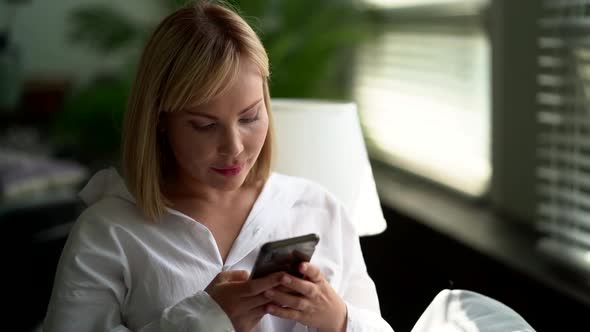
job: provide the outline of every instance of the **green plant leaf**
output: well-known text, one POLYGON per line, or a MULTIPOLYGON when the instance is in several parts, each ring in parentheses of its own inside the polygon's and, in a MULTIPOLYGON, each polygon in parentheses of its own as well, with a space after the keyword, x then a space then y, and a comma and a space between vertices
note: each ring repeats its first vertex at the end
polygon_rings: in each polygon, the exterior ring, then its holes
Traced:
POLYGON ((52 130, 56 145, 77 151, 81 155, 89 154, 94 157, 98 156, 102 157, 115 155, 119 145, 123 115, 125 110, 127 97, 130 85, 127 81, 98 81, 83 88, 68 99, 63 110, 58 115, 53 123, 52 130))
POLYGON ((354 1, 346 0, 326 0, 322 1, 306 0, 289 1, 273 0, 237 0, 232 2, 237 4, 246 18, 256 17, 255 23, 260 25, 260 35, 269 55, 271 63, 271 94, 276 97, 308 97, 338 99, 348 98, 348 90, 342 79, 351 76, 351 58, 354 47, 374 36, 371 30, 371 18, 363 7, 358 7, 354 1))

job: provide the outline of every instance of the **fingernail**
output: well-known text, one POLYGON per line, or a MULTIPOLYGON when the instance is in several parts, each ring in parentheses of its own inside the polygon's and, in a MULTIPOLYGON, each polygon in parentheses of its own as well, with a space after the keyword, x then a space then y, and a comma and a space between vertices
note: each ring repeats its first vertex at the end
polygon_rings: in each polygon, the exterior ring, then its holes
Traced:
POLYGON ((307 269, 307 265, 306 263, 302 263, 301 268, 301 272, 305 272, 307 269))
POLYGON ((291 283, 291 278, 287 276, 285 276, 282 278, 282 282, 286 284, 287 284, 291 283))

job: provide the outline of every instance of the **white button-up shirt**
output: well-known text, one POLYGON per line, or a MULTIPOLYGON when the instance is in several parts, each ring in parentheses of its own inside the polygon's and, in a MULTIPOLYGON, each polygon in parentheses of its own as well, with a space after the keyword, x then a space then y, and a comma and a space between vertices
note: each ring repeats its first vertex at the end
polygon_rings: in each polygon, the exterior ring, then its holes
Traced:
MULTIPOLYGON (((225 261, 221 257, 212 233, 203 225, 183 213, 170 209, 158 223, 148 223, 141 214, 119 175, 113 168, 97 173, 80 194, 89 207, 83 212, 71 230, 59 262, 53 290, 43 328, 44 332, 121 331, 233 331, 233 326, 227 315, 204 290, 219 272, 230 270, 251 270, 262 244, 271 241, 311 233, 319 234, 320 240, 310 263, 319 267, 324 276, 346 303, 348 310, 347 331, 392 331, 391 327, 381 318, 375 286, 366 271, 358 237, 344 209, 336 199, 319 186, 309 181, 274 173, 270 177, 253 206, 225 261)), ((252 331, 303 331, 314 330, 297 322, 266 314, 252 331)))

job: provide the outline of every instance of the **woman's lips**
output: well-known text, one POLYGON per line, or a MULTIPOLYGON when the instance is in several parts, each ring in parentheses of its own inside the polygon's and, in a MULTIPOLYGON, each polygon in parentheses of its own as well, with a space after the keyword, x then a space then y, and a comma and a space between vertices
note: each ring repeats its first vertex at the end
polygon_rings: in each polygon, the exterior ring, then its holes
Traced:
POLYGON ((237 175, 241 172, 242 168, 242 166, 232 166, 230 167, 217 168, 213 167, 212 169, 216 172, 224 176, 233 176, 237 175))

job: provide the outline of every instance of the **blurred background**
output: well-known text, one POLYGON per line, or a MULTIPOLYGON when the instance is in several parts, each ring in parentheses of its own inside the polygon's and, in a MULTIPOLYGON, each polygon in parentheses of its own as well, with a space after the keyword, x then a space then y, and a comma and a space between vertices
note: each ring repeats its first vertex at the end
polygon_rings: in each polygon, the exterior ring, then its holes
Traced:
MULTIPOLYGON (((377 284, 383 315, 397 331, 407 331, 441 288, 467 288, 495 298, 514 308, 538 331, 579 330, 590 310, 590 113, 590 0, 233 0, 247 20, 257 29, 268 51, 272 65, 271 96, 356 101, 389 229, 382 234, 361 238, 368 269, 377 284)), ((71 224, 83 208, 75 195, 91 174, 103 167, 117 165, 122 114, 142 45, 158 21, 184 1, 178 0, 0 0, 0 221, 3 228, 2 255, 8 290, 4 303, 10 315, 26 311, 29 317, 13 330, 32 331, 44 316, 59 255, 71 224)))

